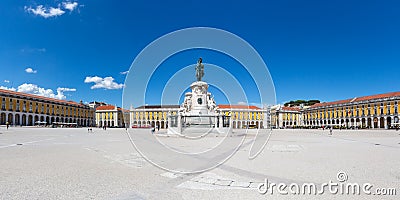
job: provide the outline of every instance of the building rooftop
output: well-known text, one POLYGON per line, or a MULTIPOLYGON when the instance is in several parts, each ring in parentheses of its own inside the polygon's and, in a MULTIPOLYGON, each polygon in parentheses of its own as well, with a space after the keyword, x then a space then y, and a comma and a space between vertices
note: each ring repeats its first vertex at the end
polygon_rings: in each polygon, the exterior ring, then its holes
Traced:
POLYGON ((256 106, 242 105, 233 105, 225 104, 221 104, 217 106, 221 109, 249 109, 260 110, 260 108, 256 106))
MULTIPOLYGON (((112 105, 101 105, 103 106, 98 106, 96 109, 96 111, 101 110, 115 110, 116 106, 112 105)), ((130 111, 125 109, 118 107, 117 108, 118 111, 128 112, 130 111)))
POLYGON ((8 90, 2 89, 0 89, 0 94, 12 96, 26 98, 36 99, 44 101, 47 101, 55 103, 71 105, 72 106, 84 107, 87 105, 82 104, 72 101, 62 100, 54 98, 47 97, 36 95, 25 93, 8 90))
POLYGON ((291 111, 300 111, 300 108, 298 107, 286 107, 285 106, 281 107, 282 110, 291 111))
POLYGON ((180 105, 142 105, 144 106, 140 106, 135 109, 150 109, 165 108, 170 108, 179 109, 180 107, 180 105))
POLYGON ((115 108, 115 106, 111 105, 101 105, 103 106, 99 106, 95 109, 98 110, 114 110, 115 108))
POLYGON ((337 101, 329 102, 318 103, 311 106, 310 108, 324 107, 326 106, 342 104, 349 103, 364 101, 371 100, 387 98, 394 97, 400 97, 400 92, 392 92, 388 93, 380 94, 366 96, 360 97, 356 97, 348 99, 342 100, 337 101))

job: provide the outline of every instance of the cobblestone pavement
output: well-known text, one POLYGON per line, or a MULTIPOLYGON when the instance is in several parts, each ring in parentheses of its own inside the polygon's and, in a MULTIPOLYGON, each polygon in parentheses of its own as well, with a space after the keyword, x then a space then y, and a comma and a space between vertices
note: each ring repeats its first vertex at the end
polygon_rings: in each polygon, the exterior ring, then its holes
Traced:
MULTIPOLYGON (((220 166, 211 170, 194 174, 183 174, 165 171, 147 162, 133 147, 124 129, 94 129, 94 133, 88 133, 85 128, 67 129, 12 127, 8 130, 4 127, 0 127, 0 199, 400 199, 400 132, 389 130, 350 130, 334 131, 332 136, 328 135, 329 131, 317 130, 274 130, 270 140, 261 154, 253 160, 248 159, 250 144, 255 135, 252 129, 241 147, 232 158, 220 166), (326 194, 317 196, 313 195, 304 195, 260 194, 257 187, 267 179, 271 183, 297 184, 310 183, 321 184, 331 181, 338 181, 337 172, 345 172, 348 183, 371 183, 376 187, 397 188, 397 195, 336 195, 326 194)), ((162 131, 155 136, 178 147, 200 149, 220 139, 212 136, 204 138, 204 142, 194 147, 175 137, 168 137, 162 131)), ((150 130, 136 130, 134 134, 150 134, 150 130)), ((229 139, 233 141, 242 133, 236 130, 236 135, 229 139)), ((165 157, 165 162, 175 162, 174 158, 165 157)), ((148 144, 150 150, 153 144, 148 144)))

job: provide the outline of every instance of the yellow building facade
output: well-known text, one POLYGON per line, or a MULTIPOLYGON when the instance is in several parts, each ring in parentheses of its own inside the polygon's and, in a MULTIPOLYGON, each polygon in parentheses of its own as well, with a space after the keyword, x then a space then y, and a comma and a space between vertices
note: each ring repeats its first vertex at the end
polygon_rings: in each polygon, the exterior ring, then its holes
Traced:
POLYGON ((175 115, 178 113, 179 109, 179 105, 145 105, 147 106, 142 106, 135 108, 131 108, 130 111, 130 127, 133 128, 141 128, 154 127, 158 127, 162 129, 166 129, 168 126, 168 116, 171 115, 175 115))
POLYGON ((103 126, 110 127, 127 127, 129 124, 129 111, 123 109, 116 106, 110 105, 101 105, 103 106, 99 106, 96 108, 95 119, 97 128, 98 127, 105 127, 103 126))
POLYGON ((308 126, 336 126, 350 128, 383 128, 387 129, 399 124, 399 119, 398 106, 400 102, 400 92, 394 92, 390 93, 375 95, 361 97, 357 97, 350 99, 324 103, 318 103, 303 111, 304 119, 303 123, 308 126))
MULTIPOLYGON (((255 106, 235 105, 218 105, 217 112, 223 114, 221 121, 217 123, 217 126, 221 126, 226 127, 231 126, 236 129, 247 128, 264 128, 267 124, 264 110, 261 109, 255 106)), ((130 113, 130 127, 136 128, 151 127, 159 127, 162 129, 168 128, 168 120, 168 116, 175 116, 179 112, 180 106, 178 105, 148 105, 146 106, 142 106, 135 108, 131 108, 130 113)))
POLYGON ((292 128, 302 126, 302 120, 303 116, 300 108, 294 107, 286 107, 281 105, 277 105, 272 107, 270 112, 271 114, 271 124, 273 128, 292 128))
POLYGON ((256 129, 267 128, 268 124, 269 124, 268 117, 266 114, 266 110, 264 110, 256 106, 238 105, 218 105, 217 110, 224 115, 223 120, 223 127, 227 127, 231 125, 233 129, 241 129, 252 128, 256 129))
POLYGON ((90 126, 94 125, 94 109, 92 109, 88 106, 81 103, 77 103, 72 101, 61 100, 23 93, 0 89, 0 124, 4 125, 5 124, 20 126, 46 125, 50 125, 55 122, 60 123, 75 123, 79 126, 90 126))

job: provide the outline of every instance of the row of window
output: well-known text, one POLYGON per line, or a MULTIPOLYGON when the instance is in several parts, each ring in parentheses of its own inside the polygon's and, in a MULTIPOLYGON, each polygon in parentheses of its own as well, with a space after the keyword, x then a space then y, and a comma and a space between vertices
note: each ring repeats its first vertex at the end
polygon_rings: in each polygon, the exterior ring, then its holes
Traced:
POLYGON ((35 102, 23 100, 10 98, 3 98, 5 97, 1 98, 1 108, 2 110, 6 110, 20 112, 25 112, 48 114, 57 115, 68 116, 89 117, 89 113, 93 113, 88 110, 80 109, 79 108, 60 106, 62 105, 47 104, 35 102))
POLYGON ((300 115, 298 114, 287 113, 283 113, 282 119, 285 120, 296 120, 298 119, 300 115))
POLYGON ((118 117, 119 119, 123 118, 123 117, 122 113, 112 112, 97 112, 96 115, 96 120, 101 120, 106 119, 106 120, 110 119, 110 120, 114 119, 118 117))
POLYGON ((384 103, 368 105, 364 105, 351 107, 344 107, 331 109, 325 110, 327 109, 317 111, 307 112, 306 112, 305 116, 306 120, 309 119, 318 119, 316 118, 322 119, 344 117, 353 117, 357 116, 359 117, 375 115, 380 115, 384 114, 385 115, 398 114, 398 103, 396 100, 396 102, 388 104, 384 103))
MULTIPOLYGON (((296 121, 300 120, 301 116, 301 114, 296 114, 286 113, 282 113, 282 120, 285 121, 296 121)), ((278 120, 279 116, 275 115, 272 115, 271 117, 272 121, 276 122, 278 120)))
MULTIPOLYGON (((234 112, 232 115, 232 119, 235 120, 244 120, 242 119, 248 120, 246 119, 253 120, 262 120, 264 117, 262 112, 234 112)), ((225 112, 226 116, 230 115, 229 114, 229 112, 225 112)))
MULTIPOLYGON (((133 116, 134 119, 141 119, 139 120, 147 119, 151 119, 149 120, 155 119, 159 119, 166 120, 167 118, 167 112, 134 112, 132 116, 133 116)), ((171 112, 172 115, 176 115, 176 112, 171 112)))
MULTIPOLYGON (((147 119, 151 119, 149 120, 155 119, 159 119, 166 120, 167 118, 167 112, 135 112, 133 115, 133 119, 141 119, 139 120, 147 119)), ((262 112, 235 112, 232 114, 232 118, 233 120, 242 119, 256 119, 258 120, 263 119, 263 115, 262 112)), ((229 112, 225 112, 225 116, 229 116, 229 112)), ((176 115, 176 112, 172 112, 172 115, 176 115)))

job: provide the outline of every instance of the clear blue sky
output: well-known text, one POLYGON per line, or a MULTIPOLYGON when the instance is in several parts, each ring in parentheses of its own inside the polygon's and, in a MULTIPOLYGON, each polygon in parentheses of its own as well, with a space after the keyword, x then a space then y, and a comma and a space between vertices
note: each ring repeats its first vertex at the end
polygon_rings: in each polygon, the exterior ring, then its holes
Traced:
MULTIPOLYGON (((319 1, 229 1, 225 2, 213 1, 117 1, 84 0, 58 1, 26 1, 4 0, 0 8, 0 87, 59 97, 77 101, 89 102, 95 100, 121 105, 122 85, 125 78, 124 72, 128 70, 133 60, 143 48, 155 39, 167 33, 183 28, 200 26, 213 27, 229 31, 248 41, 260 54, 268 66, 275 85, 278 103, 299 99, 317 99, 328 101, 386 92, 400 91, 400 1, 319 1), (61 93, 57 95, 57 87, 61 93)), ((209 58, 207 62, 218 63, 209 58)), ((191 63, 185 62, 180 67, 191 63)))

